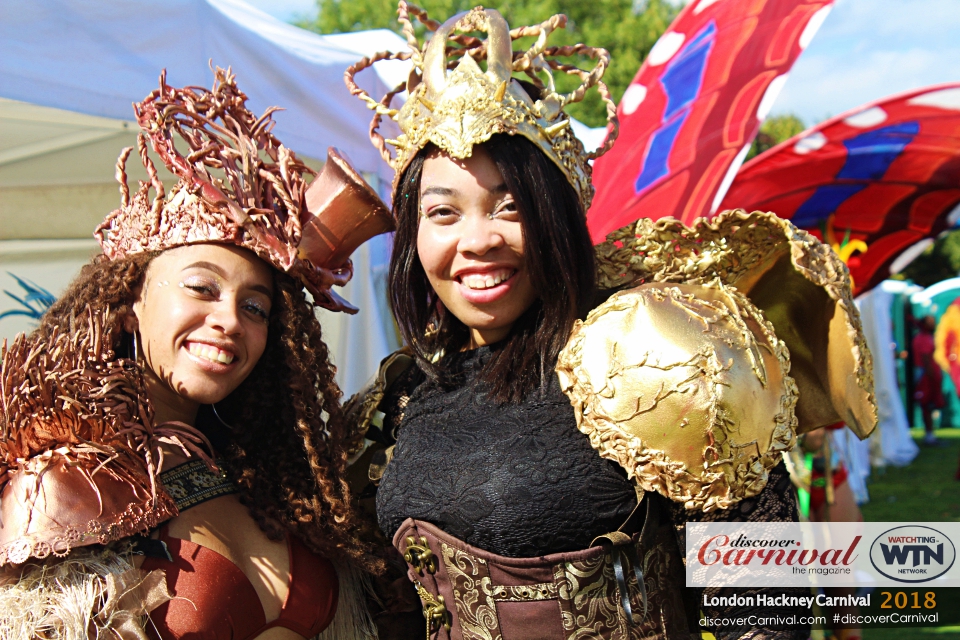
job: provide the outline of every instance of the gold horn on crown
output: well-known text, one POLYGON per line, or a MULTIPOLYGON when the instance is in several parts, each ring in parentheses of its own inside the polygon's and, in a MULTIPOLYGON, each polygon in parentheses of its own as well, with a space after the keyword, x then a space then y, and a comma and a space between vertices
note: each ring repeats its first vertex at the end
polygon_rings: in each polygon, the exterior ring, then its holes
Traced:
POLYGON ((561 170, 578 193, 586 210, 593 198, 590 161, 608 151, 617 137, 618 127, 615 104, 601 78, 610 62, 607 50, 581 45, 547 47, 548 35, 567 24, 565 15, 556 15, 541 24, 511 30, 499 11, 477 7, 442 24, 428 18, 427 11, 401 0, 397 12, 411 51, 394 54, 387 51, 362 60, 345 71, 345 80, 350 91, 376 112, 371 127, 371 139, 396 172, 394 185, 415 155, 430 142, 457 159, 471 157, 473 146, 489 140, 495 134, 521 135, 537 145, 561 170), (588 90, 595 85, 606 105, 610 131, 602 148, 589 154, 571 130, 569 117, 562 110, 567 104, 581 101, 588 90), (409 80, 377 101, 354 83, 355 74, 381 60, 411 60, 414 67, 409 80), (557 92, 553 73, 558 71, 579 77, 581 86, 569 94, 557 92), (377 130, 384 115, 397 122, 402 133, 394 140, 385 140, 377 130), (414 32, 411 16, 416 17, 433 35, 422 48, 414 32), (597 61, 589 71, 557 59, 571 56, 587 56, 597 61), (512 41, 524 37, 537 37, 532 47, 514 52, 512 41), (391 99, 405 89, 410 95, 399 111, 390 107, 391 99), (523 73, 539 95, 532 96, 513 75, 523 73), (485 40, 468 34, 479 31, 488 34, 485 40), (387 149, 388 144, 395 148, 395 156, 387 149), (480 67, 486 61, 486 72, 480 67))

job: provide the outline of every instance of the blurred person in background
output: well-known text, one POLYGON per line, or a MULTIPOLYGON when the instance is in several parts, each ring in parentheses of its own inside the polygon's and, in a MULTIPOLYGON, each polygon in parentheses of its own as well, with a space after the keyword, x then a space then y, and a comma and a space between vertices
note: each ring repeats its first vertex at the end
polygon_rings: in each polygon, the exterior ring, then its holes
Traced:
POLYGON ((945 407, 945 400, 942 389, 943 381, 943 371, 934 359, 934 355, 936 347, 934 335, 936 328, 936 319, 929 315, 922 318, 917 325, 918 331, 912 341, 912 347, 914 360, 916 381, 914 393, 914 398, 920 407, 925 431, 923 442, 929 445, 935 445, 939 442, 935 436, 933 412, 941 410, 945 407))

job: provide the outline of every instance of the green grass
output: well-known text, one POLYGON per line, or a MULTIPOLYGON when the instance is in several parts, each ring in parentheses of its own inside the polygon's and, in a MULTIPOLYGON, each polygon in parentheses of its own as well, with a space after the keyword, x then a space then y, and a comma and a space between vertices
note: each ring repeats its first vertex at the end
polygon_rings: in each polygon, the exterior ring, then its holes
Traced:
MULTIPOLYGON (((922 444, 923 429, 915 429, 912 434, 920 447, 920 453, 911 464, 902 468, 891 467, 873 470, 868 484, 870 502, 861 507, 865 520, 877 522, 929 522, 960 521, 960 483, 955 479, 960 453, 960 429, 941 429, 936 434, 946 446, 932 447, 922 444)), ((916 628, 873 628, 863 630, 863 640, 909 640, 915 638, 929 640, 960 640, 960 626, 952 621, 944 626, 916 628)), ((938 608, 942 611, 960 611, 960 588, 954 589, 938 589, 938 608)), ((876 614, 885 613, 878 610, 869 612, 876 614)))
POLYGON ((916 638, 920 638, 932 640, 960 640, 960 626, 944 626, 946 627, 908 628, 884 628, 864 629, 863 634, 863 640, 902 640, 916 638))
POLYGON ((922 430, 914 430, 914 436, 920 447, 920 453, 910 465, 901 468, 891 467, 873 470, 868 486, 871 501, 861 507, 865 521, 907 522, 960 521, 960 483, 955 478, 960 452, 960 429, 945 429, 937 432, 937 436, 948 446, 930 447, 918 442, 922 435, 922 430))
MULTIPOLYGON (((914 430, 914 436, 920 447, 919 455, 909 466, 899 468, 874 469, 868 485, 871 501, 861 507, 865 520, 899 522, 960 521, 960 483, 955 478, 960 452, 960 429, 943 429, 935 434, 948 446, 930 447, 919 442, 923 434, 922 430, 914 430)), ((906 638, 925 638, 931 640, 960 640, 960 626, 953 624, 941 627, 864 629, 863 640, 900 640, 906 638)), ((938 590, 938 600, 947 607, 956 607, 960 598, 960 589, 938 590), (941 602, 947 598, 950 602, 941 602)))

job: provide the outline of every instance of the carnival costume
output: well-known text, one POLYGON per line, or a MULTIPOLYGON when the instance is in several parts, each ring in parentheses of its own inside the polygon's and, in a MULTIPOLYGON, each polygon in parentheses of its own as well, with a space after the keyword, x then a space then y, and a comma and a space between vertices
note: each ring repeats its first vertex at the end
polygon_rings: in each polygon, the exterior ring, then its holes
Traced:
MULTIPOLYGON (((125 358, 113 350, 114 337, 105 327, 108 310, 88 309, 71 323, 88 325, 85 340, 77 341, 72 326, 61 326, 46 340, 21 335, 2 353, 2 422, 0 426, 0 564, 6 571, 0 585, 0 638, 95 637, 145 638, 151 626, 166 640, 203 632, 205 638, 248 638, 279 625, 311 638, 330 624, 345 584, 328 560, 312 554, 296 537, 288 534, 291 571, 290 592, 277 621, 267 625, 257 593, 241 570, 216 552, 161 534, 158 540, 146 537, 152 529, 203 501, 238 491, 214 463, 210 443, 200 431, 183 423, 156 424, 135 351, 125 358), (195 459, 162 473, 164 444, 195 459), (132 554, 148 556, 139 570, 131 561, 132 554)), ((371 188, 332 148, 322 174, 318 176, 272 135, 272 108, 260 117, 249 111, 230 71, 217 69, 213 90, 169 87, 161 74, 160 87, 134 107, 140 131, 137 150, 149 177, 131 197, 124 166, 133 148, 124 149, 116 166, 122 202, 95 231, 106 260, 197 243, 217 243, 248 248, 272 267, 295 277, 312 295, 315 304, 336 311, 357 311, 330 289, 348 282, 353 272, 348 256, 362 241, 391 227, 390 215, 371 188), (148 144, 179 180, 168 194, 148 153, 148 144)))
MULTIPOLYGON (((796 434, 842 419, 863 438, 876 425, 870 358, 851 297, 848 270, 827 246, 772 214, 731 211, 688 228, 673 220, 639 221, 615 233, 596 248, 599 288, 610 296, 576 324, 549 384, 522 402, 500 405, 488 401, 477 374, 497 345, 448 356, 456 385, 429 380, 404 350, 386 359, 374 384, 349 404, 370 446, 357 461, 377 489, 377 510, 381 527, 402 555, 422 604, 428 637, 460 639, 699 637, 700 592, 684 588, 684 523, 695 520, 797 520, 796 502, 780 455, 794 446, 796 434)), ((607 51, 584 46, 550 47, 546 38, 566 22, 560 14, 539 25, 510 30, 500 13, 479 7, 440 24, 402 0, 398 14, 411 51, 367 58, 347 70, 347 85, 376 111, 371 138, 399 177, 427 143, 458 159, 498 133, 530 139, 563 173, 587 210, 593 195, 590 160, 608 150, 617 136, 615 109, 601 78, 609 59, 607 51), (604 148, 586 154, 562 109, 596 86, 604 99, 612 125, 604 148), (414 69, 408 82, 378 102, 356 86, 353 75, 380 59, 411 59, 414 69), (567 95, 556 91, 553 72, 578 76, 581 86, 567 95), (395 140, 385 140, 375 130, 384 116, 393 119, 401 131, 395 140), (555 58, 574 55, 593 58, 597 65, 585 71, 555 58), (422 48, 416 37, 411 14, 434 34, 422 48), (512 41, 525 36, 537 38, 529 50, 513 51, 512 41), (398 111, 390 107, 391 98, 405 88, 409 97, 398 111), (523 74, 535 87, 534 98, 512 74, 523 74)))

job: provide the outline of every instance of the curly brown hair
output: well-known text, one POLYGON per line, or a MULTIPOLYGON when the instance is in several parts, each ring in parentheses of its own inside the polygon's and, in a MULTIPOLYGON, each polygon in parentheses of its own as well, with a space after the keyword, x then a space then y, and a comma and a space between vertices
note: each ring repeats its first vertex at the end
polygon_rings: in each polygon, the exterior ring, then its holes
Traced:
MULTIPOLYGON (((239 488, 240 498, 260 527, 272 539, 281 540, 288 530, 303 540, 313 551, 331 558, 345 556, 367 571, 380 572, 384 563, 372 553, 370 523, 359 514, 346 481, 347 451, 355 444, 340 410, 341 395, 314 310, 299 281, 274 269, 275 291, 265 352, 247 379, 216 408, 229 424, 243 426, 230 429, 230 445, 220 452, 220 461, 239 488)), ((138 296, 149 264, 158 252, 146 252, 111 261, 100 255, 90 262, 43 317, 33 337, 42 340, 57 326, 70 322, 73 331, 84 332, 87 325, 72 322, 86 309, 109 310, 105 328, 117 352, 124 353, 128 339, 122 324, 138 296)))

